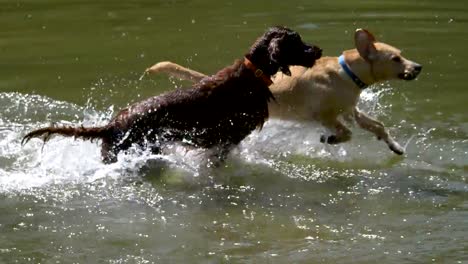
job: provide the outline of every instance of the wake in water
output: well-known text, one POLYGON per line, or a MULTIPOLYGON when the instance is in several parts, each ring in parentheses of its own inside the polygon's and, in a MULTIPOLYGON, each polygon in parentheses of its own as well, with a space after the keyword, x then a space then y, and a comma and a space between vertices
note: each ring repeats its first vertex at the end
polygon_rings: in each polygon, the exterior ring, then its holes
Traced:
MULTIPOLYGON (((124 154, 120 154, 117 164, 103 165, 100 156, 100 142, 81 141, 70 138, 55 137, 46 144, 37 139, 22 147, 20 143, 23 135, 30 130, 49 125, 54 122, 58 124, 93 126, 105 125, 114 113, 112 108, 101 112, 94 109, 35 95, 27 95, 16 93, 0 93, 0 190, 14 190, 39 186, 72 182, 91 182, 104 177, 118 177, 136 175, 145 167, 162 165, 172 169, 185 171, 195 180, 209 171, 211 164, 206 159, 205 151, 189 149, 177 144, 170 145, 166 150, 164 155, 154 155, 147 151, 135 148, 124 154)), ((301 124, 270 119, 262 131, 253 133, 232 153, 228 166, 243 167, 235 163, 247 163, 265 166, 288 176, 315 179, 325 177, 314 164, 319 160, 327 159, 343 161, 355 159, 357 156, 349 153, 359 152, 359 146, 355 147, 351 145, 329 146, 319 143, 320 134, 325 133, 318 124, 301 124)), ((374 114, 379 107, 378 101, 385 89, 379 88, 378 92, 366 91, 362 97, 362 107, 374 114)), ((384 146, 378 146, 385 150, 384 146)))

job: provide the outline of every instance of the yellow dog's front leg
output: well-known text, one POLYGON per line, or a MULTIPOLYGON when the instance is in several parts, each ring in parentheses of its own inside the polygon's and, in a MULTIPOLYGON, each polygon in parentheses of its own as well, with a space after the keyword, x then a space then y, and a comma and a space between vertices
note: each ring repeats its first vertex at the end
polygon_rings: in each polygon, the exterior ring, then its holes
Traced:
POLYGON ((359 126, 364 129, 376 135, 378 139, 381 139, 385 141, 390 149, 397 154, 400 155, 404 154, 404 148, 399 145, 391 136, 388 132, 383 123, 377 120, 372 118, 360 110, 356 106, 354 113, 355 119, 359 126))

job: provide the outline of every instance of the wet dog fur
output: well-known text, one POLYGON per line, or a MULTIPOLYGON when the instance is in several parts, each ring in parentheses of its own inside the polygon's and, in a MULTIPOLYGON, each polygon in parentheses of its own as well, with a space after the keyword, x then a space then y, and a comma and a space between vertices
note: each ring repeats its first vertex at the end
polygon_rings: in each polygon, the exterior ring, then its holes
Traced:
POLYGON ((230 150, 254 130, 262 127, 269 115, 268 102, 275 99, 268 87, 271 83, 270 76, 280 71, 290 76, 289 65, 298 65, 310 68, 321 55, 321 50, 317 47, 305 44, 298 33, 284 27, 272 27, 253 44, 243 60, 237 60, 234 64, 219 71, 215 75, 203 78, 189 89, 179 89, 135 103, 120 111, 107 125, 100 127, 87 127, 51 126, 35 130, 25 135, 22 143, 26 144, 31 138, 42 137, 46 141, 54 134, 90 140, 98 139, 102 140, 101 152, 103 162, 110 163, 117 161, 117 154, 128 149, 135 144, 145 148, 150 148, 155 153, 159 153, 161 145, 167 142, 178 141, 197 147, 212 149, 218 149, 217 155, 222 161, 230 150))
MULTIPOLYGON (((393 152, 400 155, 404 154, 404 148, 393 139, 384 124, 360 110, 357 106, 360 96, 363 90, 354 82, 339 63, 338 57, 323 57, 315 62, 314 68, 307 68, 296 66, 290 68, 291 72, 290 76, 280 73, 276 74, 270 89, 277 100, 269 104, 270 116, 281 119, 303 122, 318 121, 333 133, 329 136, 321 136, 320 141, 329 144, 337 144, 351 140, 352 131, 340 120, 355 120, 360 127, 374 134, 379 140, 383 140, 393 152)), ((355 49, 343 51, 344 60, 353 73, 361 79, 367 86, 385 81, 394 79, 411 80, 415 79, 422 69, 421 65, 403 57, 400 50, 390 45, 377 41, 372 33, 364 29, 357 29, 354 35, 355 49)), ((155 64, 146 70, 147 73, 155 73, 164 72, 181 79, 197 81, 206 75, 168 61, 155 64)))

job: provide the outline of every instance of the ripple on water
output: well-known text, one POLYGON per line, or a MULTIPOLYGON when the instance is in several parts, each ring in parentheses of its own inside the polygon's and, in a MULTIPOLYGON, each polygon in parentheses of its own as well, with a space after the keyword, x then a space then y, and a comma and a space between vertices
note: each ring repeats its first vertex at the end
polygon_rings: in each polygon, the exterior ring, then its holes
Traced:
MULTIPOLYGON (((24 234, 35 234, 42 238, 43 251, 78 256, 83 244, 99 249, 117 263, 132 258, 136 253, 131 250, 137 243, 141 259, 159 259, 164 262, 166 256, 183 261, 186 253, 201 259, 218 257, 227 260, 250 258, 271 258, 305 261, 312 254, 319 259, 347 260, 346 247, 357 256, 369 256, 369 252, 384 252, 376 255, 408 254, 408 248, 435 235, 441 236, 444 230, 420 233, 412 238, 401 238, 402 234, 430 229, 432 224, 444 222, 444 217, 426 218, 424 213, 435 208, 449 213, 465 207, 466 185, 460 184, 461 161, 438 161, 428 150, 444 145, 443 141, 430 138, 432 132, 426 128, 415 136, 408 150, 421 154, 403 158, 393 156, 382 143, 357 132, 351 143, 338 146, 321 145, 318 140, 324 129, 316 125, 270 120, 260 132, 254 132, 236 148, 224 167, 213 169, 205 160, 204 151, 188 150, 177 144, 169 146, 163 155, 154 155, 138 148, 120 155, 118 163, 105 165, 100 162, 98 143, 56 137, 45 145, 39 140, 33 140, 24 147, 20 146, 21 136, 28 130, 51 122, 96 125, 104 124, 112 115, 112 109, 103 112, 39 96, 10 93, 0 93, 0 104, 4 113, 0 113, 0 192, 8 198, 1 225, 9 226, 20 237, 24 234), (446 170, 449 165, 455 167, 453 173, 446 170), (60 241, 61 246, 55 246, 54 241, 60 241)), ((385 115, 387 108, 379 103, 381 97, 391 92, 385 87, 364 93, 361 107, 374 115, 385 115)), ((15 237, 1 249, 15 255, 15 237)), ((363 262, 374 260, 368 257, 360 257, 363 262)), ((455 144, 443 147, 459 150, 455 144)), ((450 221, 459 221, 456 214, 450 221)))

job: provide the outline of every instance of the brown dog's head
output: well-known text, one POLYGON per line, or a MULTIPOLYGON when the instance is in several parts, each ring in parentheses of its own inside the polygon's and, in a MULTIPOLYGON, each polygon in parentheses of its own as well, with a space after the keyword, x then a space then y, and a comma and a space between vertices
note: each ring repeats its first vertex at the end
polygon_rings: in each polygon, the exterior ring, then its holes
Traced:
POLYGON ((400 50, 385 43, 377 42, 374 36, 368 31, 364 29, 357 29, 355 33, 355 45, 361 57, 371 65, 371 73, 376 81, 380 81, 394 79, 412 80, 416 78, 422 69, 421 65, 403 57, 400 50))
POLYGON ((298 65, 306 67, 312 67, 317 59, 321 58, 322 50, 316 46, 312 46, 304 43, 298 33, 285 27, 272 27, 261 37, 255 42, 246 56, 254 63, 265 72, 271 75, 275 74, 279 69, 285 74, 290 75, 289 66, 292 65, 298 65))

